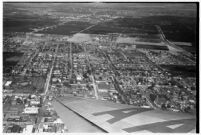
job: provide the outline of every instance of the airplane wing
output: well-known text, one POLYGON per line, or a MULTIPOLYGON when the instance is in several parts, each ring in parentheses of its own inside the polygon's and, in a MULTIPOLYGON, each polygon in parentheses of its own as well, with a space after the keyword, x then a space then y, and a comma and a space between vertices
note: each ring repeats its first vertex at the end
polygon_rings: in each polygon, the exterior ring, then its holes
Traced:
MULTIPOLYGON (((99 100, 82 98, 71 96, 61 97, 56 99, 56 102, 59 102, 64 107, 66 107, 89 121, 102 129, 107 132, 112 133, 143 133, 147 132, 152 133, 184 133, 188 132, 195 133, 196 131, 196 117, 192 115, 184 113, 165 111, 160 110, 156 110, 149 108, 145 108, 137 107, 130 105, 120 104, 107 101, 103 101, 99 100)), ((60 118, 65 119, 64 115, 60 118)), ((57 112, 59 116, 61 113, 57 112)), ((57 108, 56 111, 59 111, 57 108)))

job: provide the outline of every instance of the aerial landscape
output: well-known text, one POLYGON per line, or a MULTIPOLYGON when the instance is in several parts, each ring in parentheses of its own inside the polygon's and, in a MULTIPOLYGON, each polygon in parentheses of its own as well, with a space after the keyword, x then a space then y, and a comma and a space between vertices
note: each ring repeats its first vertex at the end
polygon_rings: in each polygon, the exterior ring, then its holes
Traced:
POLYGON ((3 9, 3 111, 3 133, 73 133, 77 132, 86 133, 143 133, 147 132, 158 133, 194 133, 198 132, 197 126, 199 118, 197 118, 198 104, 197 93, 199 89, 197 86, 198 72, 196 65, 198 55, 198 32, 199 32, 197 11, 199 10, 197 3, 114 3, 94 2, 88 3, 30 2, 3 2, 3 9))

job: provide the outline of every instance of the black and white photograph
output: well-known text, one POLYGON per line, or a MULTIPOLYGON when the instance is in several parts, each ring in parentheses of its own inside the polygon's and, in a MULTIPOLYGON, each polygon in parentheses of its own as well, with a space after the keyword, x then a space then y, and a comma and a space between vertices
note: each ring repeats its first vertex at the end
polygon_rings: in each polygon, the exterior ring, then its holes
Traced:
POLYGON ((146 1, 140 2, 131 1, 127 2, 121 1, 79 1, 73 2, 63 1, 59 2, 51 1, 2 1, 2 8, 2 92, 2 133, 19 133, 23 134, 42 133, 130 133, 199 133, 199 2, 150 2, 146 1))

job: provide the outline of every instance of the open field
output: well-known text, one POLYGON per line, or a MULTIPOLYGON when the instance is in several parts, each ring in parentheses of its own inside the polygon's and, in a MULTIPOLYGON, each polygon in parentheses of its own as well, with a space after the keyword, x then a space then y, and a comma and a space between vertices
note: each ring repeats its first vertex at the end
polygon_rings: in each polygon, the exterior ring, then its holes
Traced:
POLYGON ((7 73, 11 72, 11 70, 18 62, 23 55, 23 53, 13 52, 4 52, 3 55, 3 72, 7 73))
POLYGON ((155 27, 151 25, 150 26, 147 22, 143 22, 143 19, 135 18, 130 18, 124 17, 126 18, 120 18, 114 19, 110 21, 102 23, 94 27, 89 30, 85 31, 85 33, 96 34, 100 34, 117 33, 138 33, 140 35, 157 34, 157 31, 155 27))
POLYGON ((11 6, 12 7, 7 6, 9 7, 6 6, 4 11, 3 18, 3 32, 31 32, 33 28, 39 27, 52 25, 58 22, 56 20, 51 18, 48 16, 41 16, 31 13, 28 11, 25 12, 25 11, 17 9, 16 8, 11 6))
POLYGON ((5 60, 7 61, 11 61, 18 62, 21 58, 22 57, 15 56, 7 59, 5 60))
POLYGON ((118 18, 108 22, 102 23, 90 29, 85 31, 85 33, 94 34, 100 34, 117 33, 121 33, 125 34, 130 37, 138 37, 140 40, 150 42, 160 42, 160 40, 158 36, 158 32, 156 29, 155 25, 160 25, 167 39, 171 41, 182 42, 187 42, 192 43, 192 47, 191 50, 195 50, 196 44, 196 40, 195 38, 197 33, 196 32, 196 18, 190 17, 186 17, 166 16, 148 16, 150 17, 134 18, 128 17, 122 18, 118 18))
POLYGON ((196 75, 196 67, 194 66, 188 66, 184 65, 186 66, 178 65, 160 65, 161 67, 167 70, 175 76, 180 75, 186 77, 195 77, 196 75))
POLYGON ((151 45, 149 45, 143 44, 145 45, 141 44, 140 45, 136 45, 136 48, 151 49, 156 50, 169 50, 167 46, 151 45))
POLYGON ((196 28, 196 19, 191 17, 176 17, 170 16, 166 18, 168 19, 166 20, 171 20, 169 24, 166 24, 160 25, 167 39, 171 41, 186 42, 195 42, 196 28))
POLYGON ((86 22, 72 21, 70 22, 68 22, 63 25, 57 26, 56 28, 44 30, 45 31, 40 31, 39 33, 51 34, 66 35, 71 35, 76 33, 80 31, 85 28, 89 27, 91 24, 86 22))

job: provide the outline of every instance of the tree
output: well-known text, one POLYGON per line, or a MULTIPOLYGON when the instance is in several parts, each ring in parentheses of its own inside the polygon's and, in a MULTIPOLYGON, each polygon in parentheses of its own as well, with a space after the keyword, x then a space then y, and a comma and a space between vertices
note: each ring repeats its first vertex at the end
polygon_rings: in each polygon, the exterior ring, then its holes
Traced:
POLYGON ((39 90, 44 88, 45 83, 45 79, 42 77, 33 77, 31 81, 32 86, 37 89, 39 89, 39 90))
POLYGON ((20 132, 22 128, 18 125, 13 125, 12 129, 11 130, 12 133, 20 133, 20 132))
POLYGON ((154 102, 157 96, 156 95, 151 93, 149 96, 150 96, 150 100, 153 102, 154 102))

